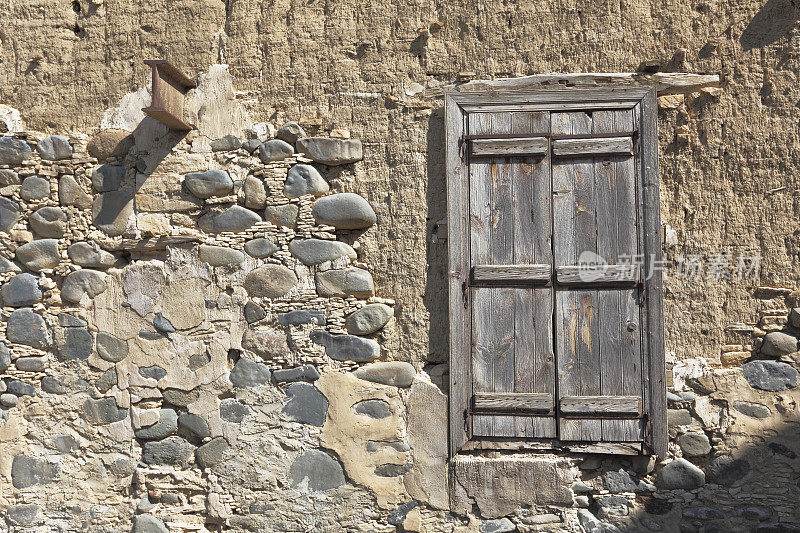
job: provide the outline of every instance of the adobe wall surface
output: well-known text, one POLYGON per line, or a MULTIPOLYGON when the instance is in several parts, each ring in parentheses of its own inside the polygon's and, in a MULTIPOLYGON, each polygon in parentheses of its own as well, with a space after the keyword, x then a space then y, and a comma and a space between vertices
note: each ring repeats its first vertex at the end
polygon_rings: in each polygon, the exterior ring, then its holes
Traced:
POLYGON ((797 404, 798 260, 798 9, 786 0, 694 4, 470 3, 425 4, 244 2, 60 3, 9 2, 0 33, 0 126, 0 237, 3 348, 0 352, 0 509, 8 531, 514 531, 793 531, 798 525, 797 404), (441 87, 459 80, 550 72, 627 72, 654 58, 667 70, 721 74, 722 88, 659 98, 661 191, 666 260, 698 255, 704 270, 691 279, 670 269, 665 285, 666 338, 670 376, 670 457, 652 461, 577 454, 485 454, 446 464, 446 244, 437 228, 445 216, 441 87), (187 136, 168 133, 137 110, 148 103, 146 59, 164 56, 201 82, 188 98, 189 117, 199 128, 187 136), (288 121, 297 121, 307 135, 333 139, 339 155, 289 145, 260 149, 288 121), (762 259, 758 279, 728 279, 707 270, 719 253, 762 259), (360 310, 367 326, 359 330, 351 316, 360 310), (299 162, 319 171, 293 171, 299 162))

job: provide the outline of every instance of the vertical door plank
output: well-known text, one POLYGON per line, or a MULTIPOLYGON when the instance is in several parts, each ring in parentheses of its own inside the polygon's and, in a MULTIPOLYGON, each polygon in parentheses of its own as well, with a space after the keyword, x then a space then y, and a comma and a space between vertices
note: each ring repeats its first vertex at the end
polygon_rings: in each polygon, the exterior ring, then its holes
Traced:
MULTIPOLYGON (((533 223, 534 204, 533 199, 533 159, 529 157, 516 157, 511 160, 512 167, 513 239, 513 264, 535 264, 534 244, 536 228, 533 223)), ((514 384, 516 392, 539 392, 534 390, 534 378, 536 367, 536 330, 533 288, 519 288, 514 290, 514 384)), ((532 114, 527 112, 513 112, 511 116, 511 133, 520 134, 533 132, 531 125, 532 114)), ((515 417, 514 423, 516 437, 531 437, 536 436, 533 417, 515 417)))
POLYGON ((470 308, 464 306, 461 285, 469 273, 469 178, 466 163, 460 152, 460 140, 465 131, 466 115, 451 96, 447 95, 445 99, 446 152, 448 233, 449 271, 450 383, 450 455, 455 455, 467 441, 471 434, 469 419, 465 418, 472 392, 470 332, 470 308))
MULTIPOLYGON (((643 353, 641 343, 642 321, 637 288, 620 291, 619 307, 620 311, 619 329, 621 342, 619 356, 621 377, 619 395, 642 397, 642 385, 643 353)), ((634 262, 641 249, 639 241, 642 234, 636 199, 635 157, 619 157, 615 162, 617 203, 617 245, 619 255, 631 258, 634 262)), ((641 419, 616 421, 618 432, 613 440, 626 441, 641 441, 643 437, 643 423, 641 419)), ((632 109, 614 112, 614 125, 617 131, 632 131, 634 126, 632 109)), ((608 395, 617 395, 614 391, 608 395)))
MULTIPOLYGON (((558 397, 569 395, 580 396, 580 388, 577 346, 578 320, 574 292, 560 287, 555 287, 555 337, 557 372, 557 389, 558 397)), ((566 160, 557 160, 552 163, 553 225, 554 231, 553 235, 554 265, 571 265, 577 261, 574 231, 574 181, 572 165, 566 160)), ((573 113, 551 113, 551 134, 572 134, 573 113)), ((574 436, 580 429, 572 420, 558 419, 558 432, 560 440, 574 440, 574 436)))
MULTIPOLYGON (((634 235, 635 227, 631 228, 624 223, 619 223, 620 219, 628 221, 628 214, 624 209, 632 207, 617 203, 618 187, 626 185, 618 180, 617 169, 621 158, 608 156, 595 158, 597 237, 598 254, 611 264, 618 264, 620 251, 617 244, 621 233, 634 235)), ((622 396, 623 385, 621 353, 622 349, 621 329, 622 317, 620 312, 621 298, 621 291, 614 289, 598 290, 598 307, 599 317, 601 394, 622 396)), ((601 421, 603 441, 623 441, 624 427, 629 421, 605 419, 601 421)), ((598 111, 593 114, 593 133, 607 133, 622 130, 615 130, 615 115, 613 111, 598 111)))
MULTIPOLYGON (((476 158, 469 161, 470 245, 470 261, 472 265, 481 264, 491 264, 491 252, 489 244, 491 217, 492 161, 487 158, 476 158)), ((470 292, 469 299, 472 311, 471 352, 471 359, 473 383, 473 390, 479 392, 492 392, 492 370, 491 351, 485 335, 491 328, 491 302, 488 289, 473 288, 470 292)), ((491 114, 469 114, 468 119, 468 134, 486 134, 491 132, 491 114)), ((473 435, 480 436, 492 435, 492 417, 476 416, 472 420, 473 435)))
MULTIPOLYGON (((482 333, 492 348, 492 391, 497 392, 513 392, 515 384, 515 324, 514 319, 515 311, 514 300, 515 288, 496 288, 489 291, 491 311, 491 329, 482 333)), ((491 264, 512 264, 514 260, 514 223, 515 215, 512 182, 514 175, 512 169, 511 159, 506 156, 492 159, 491 176, 491 202, 489 236, 491 264)), ((508 134, 512 132, 512 114, 507 112, 492 114, 491 134, 508 134)), ((515 420, 513 416, 499 416, 494 417, 494 436, 515 436, 515 420)))
MULTIPOLYGON (((576 290, 578 314, 580 318, 578 346, 578 367, 581 395, 586 396, 599 395, 601 391, 600 382, 600 371, 599 346, 600 340, 598 324, 598 290, 576 290)), ((583 254, 597 254, 596 193, 595 189, 594 162, 593 158, 578 158, 573 161, 573 169, 575 196, 575 220, 576 254, 580 262, 583 254)), ((575 440, 597 441, 602 437, 600 420, 581 420, 576 423, 581 429, 575 440)), ((591 133, 593 119, 591 113, 574 113, 573 134, 591 133)))
MULTIPOLYGON (((551 394, 556 399, 556 388, 555 361, 553 345, 553 287, 533 288, 535 359, 533 381, 533 391, 551 394)), ((534 262, 553 265, 552 238, 553 229, 552 210, 552 188, 550 151, 544 157, 533 161, 532 168, 532 202, 533 206, 534 262)), ((552 438, 556 437, 556 424, 554 416, 533 418, 534 437, 552 438)), ((531 132, 550 132, 550 112, 532 112, 531 117, 531 132)))

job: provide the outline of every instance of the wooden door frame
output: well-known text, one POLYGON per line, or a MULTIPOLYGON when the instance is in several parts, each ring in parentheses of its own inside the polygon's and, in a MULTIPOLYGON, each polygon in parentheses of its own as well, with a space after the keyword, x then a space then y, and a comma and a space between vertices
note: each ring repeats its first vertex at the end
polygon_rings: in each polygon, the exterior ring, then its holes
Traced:
MULTIPOLYGON (((469 446, 471 435, 467 413, 472 392, 471 359, 471 306, 467 298, 470 264, 469 241, 467 237, 469 225, 469 178, 465 136, 467 113, 483 112, 530 111, 560 111, 640 108, 636 121, 640 135, 639 170, 642 184, 641 201, 645 263, 645 273, 661 263, 661 244, 656 91, 652 86, 614 86, 585 88, 503 89, 496 86, 487 91, 460 91, 456 89, 445 91, 445 149, 449 264, 448 271, 450 337, 449 348, 449 449, 451 457, 469 446)), ((645 407, 649 417, 644 450, 665 456, 667 446, 666 391, 663 326, 662 284, 660 271, 654 270, 652 276, 645 281, 646 301, 646 338, 643 344, 645 407)), ((519 440, 519 449, 526 449, 526 442, 519 440)), ((513 444, 506 442, 503 449, 513 444)))

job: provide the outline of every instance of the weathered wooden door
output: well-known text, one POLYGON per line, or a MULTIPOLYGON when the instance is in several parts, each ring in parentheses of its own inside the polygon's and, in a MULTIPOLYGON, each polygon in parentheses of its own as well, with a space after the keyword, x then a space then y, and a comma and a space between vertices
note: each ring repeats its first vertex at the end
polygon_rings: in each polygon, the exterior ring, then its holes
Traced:
POLYGON ((555 439, 568 442, 655 442, 646 422, 654 417, 663 418, 663 341, 661 335, 660 278, 642 276, 659 257, 657 175, 652 91, 638 90, 616 92, 566 90, 507 95, 452 94, 447 101, 449 234, 451 274, 451 441, 454 453, 469 439, 499 440, 555 439))

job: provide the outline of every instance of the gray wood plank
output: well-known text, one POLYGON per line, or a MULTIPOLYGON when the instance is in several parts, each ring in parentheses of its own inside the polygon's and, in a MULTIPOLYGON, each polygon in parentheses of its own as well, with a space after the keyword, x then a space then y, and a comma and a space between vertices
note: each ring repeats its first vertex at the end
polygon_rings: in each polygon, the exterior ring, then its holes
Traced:
POLYGON ((577 416, 586 415, 610 415, 636 417, 641 415, 641 397, 637 396, 562 396, 559 400, 559 412, 565 415, 577 416))
MULTIPOLYGON (((598 295, 596 290, 582 290, 575 293, 578 324, 576 339, 580 395, 600 395, 600 366, 598 316, 598 295)), ((592 159, 577 158, 572 160, 573 169, 575 224, 576 253, 580 263, 585 253, 597 253, 596 195, 595 190, 594 165, 592 159)), ((586 440, 597 441, 601 439, 601 424, 599 420, 580 420, 575 423, 580 429, 569 440, 586 440)), ((573 134, 592 133, 592 115, 585 113, 574 113, 573 118, 573 134)))
MULTIPOLYGON (((635 219, 633 226, 629 226, 626 214, 621 214, 618 209, 625 211, 626 205, 617 205, 618 174, 616 161, 620 158, 604 157, 595 160, 595 172, 597 197, 596 206, 598 244, 598 254, 607 261, 615 263, 619 260, 619 253, 618 241, 621 230, 625 236, 635 231, 635 219), (618 224, 620 218, 624 218, 626 223, 618 224)), ((600 373, 602 394, 611 396, 622 394, 621 345, 621 328, 620 303, 621 295, 619 290, 600 290, 598 294, 598 327, 600 339, 600 373)), ((613 420, 602 420, 600 425, 603 441, 623 441, 625 432, 623 426, 629 421, 613 420)), ((598 134, 618 131, 614 121, 615 113, 610 111, 598 111, 593 114, 593 133, 598 134)), ((626 268, 623 275, 627 274, 631 282, 635 284, 636 278, 630 268, 626 268)))
POLYGON ((552 147, 553 155, 558 156, 576 156, 609 155, 633 155, 633 142, 631 137, 606 137, 604 138, 572 139, 556 139, 552 141, 552 147))
POLYGON ((507 112, 537 112, 541 111, 556 112, 565 112, 586 110, 609 109, 631 109, 635 104, 637 100, 628 100, 626 101, 577 102, 568 102, 528 103, 509 103, 495 102, 488 106, 485 103, 475 104, 464 103, 464 109, 469 112, 474 113, 507 112))
MULTIPOLYGON (((546 283, 550 280, 552 269, 550 264, 535 264, 533 215, 533 170, 536 157, 532 156, 512 158, 513 170, 512 192, 513 198, 513 262, 526 265, 538 271, 537 281, 546 283)), ((514 290, 514 331, 515 347, 514 390, 520 393, 531 393, 535 391, 534 380, 536 349, 536 332, 534 314, 533 290, 528 288, 514 290)), ((535 130, 531 113, 511 113, 511 134, 522 134, 547 131, 541 129, 535 130)), ((534 419, 530 417, 516 417, 514 421, 515 427, 515 437, 536 436, 534 419)), ((549 140, 546 149, 539 156, 549 153, 549 140)))
POLYGON ((637 103, 647 91, 647 88, 637 87, 598 87, 594 88, 547 89, 527 90, 510 90, 499 92, 469 92, 459 91, 451 93, 459 105, 472 112, 471 106, 478 106, 485 107, 495 105, 526 104, 544 104, 551 106, 546 109, 558 109, 558 104, 594 104, 594 108, 600 108, 606 105, 618 106, 622 102, 630 103, 631 107, 637 103))
POLYGON ((470 141, 471 149, 471 154, 473 157, 486 156, 509 156, 516 155, 533 156, 546 154, 549 149, 549 140, 545 137, 533 137, 521 139, 516 138, 498 139, 474 139, 470 141))
MULTIPOLYGON (((636 284, 640 278, 638 269, 627 264, 610 264, 595 267, 591 266, 556 266, 557 281, 563 285, 591 287, 604 284, 627 285, 636 284)), ((598 239, 602 232, 616 226, 615 221, 608 221, 609 223, 605 228, 597 227, 598 239)), ((604 255, 600 250, 598 250, 598 255, 604 255)), ((635 233, 635 224, 631 231, 635 233)))
POLYGON ((549 413, 554 407, 553 396, 547 393, 523 393, 477 392, 474 397, 474 407, 476 410, 499 411, 532 411, 549 413))
POLYGON ((449 393, 450 397, 449 452, 452 457, 464 446, 470 435, 469 421, 465 415, 472 392, 472 383, 470 357, 470 309, 464 305, 462 287, 469 273, 469 193, 467 168, 459 149, 459 141, 465 133, 465 115, 450 95, 445 97, 445 160, 447 187, 448 252, 449 316, 449 372, 450 380, 449 393))
MULTIPOLYGON (((492 178, 492 159, 469 159, 469 178, 470 246, 470 264, 493 264, 490 246, 490 241, 492 178)), ((492 319, 491 308, 492 304, 489 289, 472 288, 469 295, 471 312, 471 350, 472 384, 474 392, 492 391, 492 373, 493 367, 491 357, 492 351, 491 340, 485 337, 485 333, 491 330, 492 319)), ((470 134, 484 134, 491 133, 491 115, 468 115, 468 130, 470 134)), ((489 417, 472 417, 472 434, 485 436, 493 434, 493 419, 489 417)))
MULTIPOLYGON (((620 344, 618 352, 619 364, 618 370, 619 382, 614 382, 615 388, 604 389, 604 394, 619 394, 635 396, 642 396, 642 370, 645 362, 641 342, 641 315, 643 311, 639 303, 637 289, 619 291, 619 328, 620 344)), ((615 158, 614 163, 616 178, 617 247, 619 256, 636 257, 641 251, 640 240, 642 236, 642 229, 636 197, 636 162, 630 158, 615 158)), ((609 440, 624 441, 641 441, 643 437, 643 422, 640 420, 610 421, 607 426, 614 429, 614 434, 609 436, 609 440)), ((633 112, 614 112, 614 123, 617 130, 634 127, 633 112)))
MULTIPOLYGON (((660 270, 646 281, 646 291, 648 360, 645 375, 648 379, 646 391, 649 395, 650 422, 651 428, 650 445, 659 456, 665 457, 667 449, 666 396, 664 342, 664 331, 662 280, 660 270)), ((644 254, 652 261, 661 261, 661 240, 658 153, 657 107, 655 91, 651 90, 642 98, 640 119, 642 168, 644 187, 644 254)))
POLYGON ((472 269, 472 280, 477 283, 482 282, 503 282, 520 284, 533 283, 546 283, 550 281, 551 275, 551 265, 547 264, 508 264, 504 265, 475 265, 472 269))
MULTIPOLYGON (((498 288, 490 292, 491 304, 491 329, 482 333, 495 348, 492 359, 492 390, 498 392, 513 392, 515 384, 514 372, 515 368, 514 289, 506 288, 498 288)), ((492 159, 491 176, 491 215, 489 231, 491 264, 512 264, 514 260, 514 249, 513 170, 511 160, 507 157, 496 157, 492 159)), ((502 112, 491 115, 491 134, 512 134, 512 118, 510 113, 502 112)), ((515 421, 513 417, 497 416, 494 421, 494 436, 515 436, 515 421)))
MULTIPOLYGON (((531 391, 556 395, 556 376, 553 340, 553 319, 554 295, 552 287, 537 287, 532 290, 533 302, 534 359, 531 391)), ((552 201, 551 158, 549 152, 543 158, 533 161, 531 166, 533 258, 537 264, 553 264, 552 238, 552 201)), ((556 438, 556 417, 533 418, 533 437, 556 438)), ((535 112, 530 114, 531 131, 550 132, 550 112, 535 112)))
MULTIPOLYGON (((575 293, 562 287, 555 287, 555 337, 557 376, 557 395, 580 395, 580 384, 578 371, 577 333, 578 329, 575 293)), ((559 228, 553 234, 554 265, 573 265, 577 260, 575 234, 574 170, 570 161, 552 161, 552 188, 553 228, 559 228)), ((551 134, 573 134, 573 116, 569 113, 551 113, 551 134)), ((573 436, 580 428, 574 422, 558 418, 558 435, 560 440, 574 440, 573 436)))

